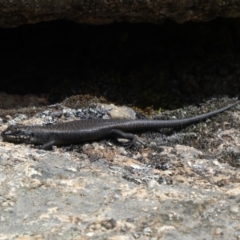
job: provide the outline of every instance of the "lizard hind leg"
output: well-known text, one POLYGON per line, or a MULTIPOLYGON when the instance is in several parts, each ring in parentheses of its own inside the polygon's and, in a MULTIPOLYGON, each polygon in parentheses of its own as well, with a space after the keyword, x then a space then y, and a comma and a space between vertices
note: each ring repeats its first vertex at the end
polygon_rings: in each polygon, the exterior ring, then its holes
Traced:
POLYGON ((136 136, 135 135, 130 133, 126 133, 120 130, 116 129, 112 129, 111 132, 112 136, 117 139, 118 138, 128 139, 129 141, 122 143, 124 147, 128 148, 134 145, 135 145, 135 144, 137 140, 136 136))

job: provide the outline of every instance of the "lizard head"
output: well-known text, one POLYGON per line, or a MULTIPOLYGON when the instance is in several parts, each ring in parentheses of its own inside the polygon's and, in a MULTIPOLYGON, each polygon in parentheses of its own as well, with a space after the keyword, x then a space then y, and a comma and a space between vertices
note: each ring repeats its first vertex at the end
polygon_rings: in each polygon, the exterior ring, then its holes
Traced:
POLYGON ((26 126, 20 125, 11 125, 5 130, 1 133, 1 135, 4 141, 17 142, 22 142, 29 143, 31 141, 32 135, 31 131, 26 126))

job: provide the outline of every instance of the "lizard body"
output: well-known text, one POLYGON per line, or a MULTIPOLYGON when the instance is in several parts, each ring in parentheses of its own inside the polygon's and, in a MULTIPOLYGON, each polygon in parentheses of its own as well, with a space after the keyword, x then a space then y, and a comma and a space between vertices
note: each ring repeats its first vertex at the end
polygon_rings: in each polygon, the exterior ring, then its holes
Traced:
POLYGON ((169 128, 186 126, 192 124, 193 124, 208 118, 227 110, 237 104, 237 102, 225 107, 208 113, 185 119, 171 120, 143 120, 139 119, 137 120, 115 119, 95 119, 79 120, 43 126, 37 125, 30 126, 18 125, 12 125, 2 132, 1 135, 4 141, 17 142, 22 142, 34 144, 42 144, 42 149, 50 149, 54 145, 64 145, 77 143, 87 141, 99 140, 107 137, 124 138, 129 140, 125 145, 129 147, 135 143, 137 139, 132 133, 127 133, 130 132, 145 131, 162 128, 169 128))

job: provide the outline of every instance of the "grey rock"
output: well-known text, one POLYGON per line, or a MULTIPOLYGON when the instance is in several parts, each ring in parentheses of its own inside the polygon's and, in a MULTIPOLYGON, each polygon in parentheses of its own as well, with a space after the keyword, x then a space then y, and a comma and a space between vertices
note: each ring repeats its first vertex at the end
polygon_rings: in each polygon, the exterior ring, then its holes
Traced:
MULTIPOLYGON (((187 134, 181 131, 180 137, 172 140, 174 144, 166 145, 150 144, 145 146, 139 145, 132 149, 124 149, 113 144, 107 145, 108 140, 76 146, 70 152, 63 148, 57 148, 52 151, 39 150, 29 145, 0 142, 0 239, 30 238, 57 239, 156 239, 160 236, 164 239, 223 239, 236 239, 240 236, 239 227, 239 204, 240 198, 239 169, 233 166, 226 160, 229 152, 234 157, 239 151, 239 143, 240 135, 239 128, 233 128, 228 125, 213 132, 207 140, 212 148, 199 149, 190 141, 185 144, 181 143, 181 139, 189 136, 189 131, 200 131, 205 126, 210 132, 215 121, 210 121, 203 124, 198 124, 193 128, 188 127, 187 134), (165 163, 167 167, 161 168, 165 163)), ((239 123, 239 107, 224 114, 224 122, 230 121, 239 123)), ((137 136, 146 143, 157 142, 159 135, 150 135, 144 134, 137 136)), ((0 125, 0 130, 5 129, 6 125, 0 125)), ((26 121, 35 121, 34 117, 26 121)), ((201 138, 202 132, 196 136, 201 138)), ((166 137, 166 141, 172 139, 166 137)))

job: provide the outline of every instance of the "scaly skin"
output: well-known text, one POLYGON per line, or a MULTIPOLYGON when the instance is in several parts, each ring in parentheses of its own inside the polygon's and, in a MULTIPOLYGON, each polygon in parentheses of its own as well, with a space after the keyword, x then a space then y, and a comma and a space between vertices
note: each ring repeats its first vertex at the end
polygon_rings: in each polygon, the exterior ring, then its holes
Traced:
POLYGON ((124 138, 130 140, 124 145, 128 147, 132 146, 137 141, 135 135, 126 132, 132 132, 152 130, 162 128, 169 128, 186 126, 192 124, 193 124, 208 118, 234 107, 237 103, 237 102, 215 111, 189 118, 176 120, 133 120, 111 119, 96 119, 80 120, 44 126, 37 125, 33 126, 26 126, 22 125, 10 126, 0 134, 4 141, 29 143, 34 144, 43 144, 42 149, 50 149, 54 145, 64 145, 77 143, 87 141, 97 140, 111 136, 117 138, 124 138))

